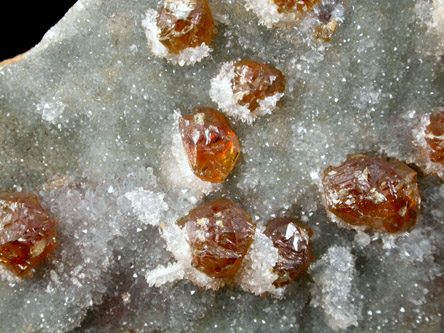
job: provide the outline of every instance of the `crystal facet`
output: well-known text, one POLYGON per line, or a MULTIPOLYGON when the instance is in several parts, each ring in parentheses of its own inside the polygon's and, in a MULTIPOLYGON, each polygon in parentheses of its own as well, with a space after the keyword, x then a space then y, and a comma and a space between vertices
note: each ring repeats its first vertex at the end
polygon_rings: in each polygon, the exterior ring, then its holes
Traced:
POLYGON ((160 10, 157 20, 157 24, 159 31, 159 41, 172 53, 177 54, 181 51, 188 48, 198 47, 203 43, 209 46, 214 34, 214 25, 212 15, 207 0, 165 0, 163 7, 160 10))
POLYGON ((284 92, 286 83, 284 75, 277 69, 271 65, 258 63, 247 59, 244 59, 234 64, 234 73, 235 75, 232 81, 232 85, 233 93, 239 96, 239 101, 237 102, 241 105, 246 105, 251 112, 255 111, 259 106, 259 102, 267 97, 273 96, 277 93, 281 94, 284 92))
POLYGON ((426 127, 425 132, 425 139, 427 143, 428 147, 429 155, 431 161, 437 163, 444 164, 444 111, 438 111, 440 112, 433 113, 430 117, 430 124, 426 127))
POLYGON ((221 113, 211 108, 202 108, 200 107, 193 110, 192 115, 184 116, 180 119, 179 126, 181 136, 184 147, 191 167, 196 176, 205 181, 216 183, 223 182, 233 168, 240 154, 240 145, 236 135, 232 129, 228 119, 221 113))
POLYGON ((252 242, 255 229, 251 216, 245 211, 237 206, 232 202, 228 200, 218 200, 216 201, 202 205, 190 211, 188 215, 180 219, 177 223, 181 228, 185 228, 192 255, 192 263, 194 267, 211 277, 222 278, 233 278, 239 269, 243 259, 252 242))
POLYGON ((360 226, 390 233, 402 232, 408 230, 415 225, 421 201, 417 183, 417 176, 416 172, 403 163, 398 161, 389 162, 380 158, 376 158, 365 155, 354 155, 347 158, 345 162, 338 167, 329 167, 324 171, 322 181, 326 200, 329 211, 344 221, 354 226, 360 226))
POLYGON ((273 242, 274 247, 278 248, 279 258, 273 270, 279 277, 272 284, 277 288, 281 287, 290 283, 305 272, 308 268, 313 258, 310 247, 310 239, 312 232, 310 228, 290 218, 280 217, 267 222, 265 233, 273 242))
POLYGON ((21 278, 28 275, 32 275, 31 270, 42 262, 46 257, 56 246, 56 240, 55 221, 49 217, 46 211, 41 207, 36 196, 28 193, 12 193, 0 192, 0 258, 5 267, 21 278))

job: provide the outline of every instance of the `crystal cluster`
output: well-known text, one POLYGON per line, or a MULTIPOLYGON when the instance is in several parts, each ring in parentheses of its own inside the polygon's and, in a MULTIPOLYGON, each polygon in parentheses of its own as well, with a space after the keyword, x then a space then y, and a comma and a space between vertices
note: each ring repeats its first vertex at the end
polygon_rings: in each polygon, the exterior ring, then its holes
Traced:
POLYGON ((252 242, 255 229, 255 227, 249 214, 228 200, 218 200, 198 207, 190 211, 188 215, 180 219, 177 223, 181 228, 185 228, 188 241, 190 245, 193 259, 193 266, 211 277, 222 278, 234 278, 241 265, 242 261, 252 242))
POLYGON ((158 13, 151 9, 148 12, 143 24, 152 51, 154 55, 165 58, 173 63, 181 65, 188 64, 194 64, 209 55, 210 47, 214 34, 214 23, 210 9, 206 0, 165 0, 163 5, 158 13))
POLYGON ((281 99, 284 93, 286 83, 284 75, 277 69, 271 65, 255 62, 249 59, 245 59, 235 63, 229 62, 223 64, 221 69, 217 76, 211 80, 210 96, 225 113, 238 119, 251 123, 259 116, 271 113, 275 108, 277 101, 281 99))
POLYGON ((417 176, 416 172, 403 163, 395 160, 390 162, 385 160, 364 155, 354 155, 348 157, 344 163, 337 167, 329 166, 323 173, 322 183, 328 210, 334 215, 350 225, 391 233, 403 232, 412 228, 416 223, 421 201, 417 181, 417 176))
POLYGON ((53 251, 56 246, 56 238, 55 221, 48 216, 47 212, 43 209, 38 201, 37 197, 33 194, 21 192, 12 193, 0 192, 0 258, 3 265, 19 277, 22 278, 28 275, 32 276, 32 270, 42 262, 43 262, 49 253, 53 251))
POLYGON ((221 113, 211 108, 204 108, 200 107, 194 109, 191 115, 185 115, 180 118, 179 127, 182 140, 189 163, 195 175, 204 181, 215 183, 223 182, 235 165, 240 153, 240 145, 236 135, 232 129, 228 119, 221 113))

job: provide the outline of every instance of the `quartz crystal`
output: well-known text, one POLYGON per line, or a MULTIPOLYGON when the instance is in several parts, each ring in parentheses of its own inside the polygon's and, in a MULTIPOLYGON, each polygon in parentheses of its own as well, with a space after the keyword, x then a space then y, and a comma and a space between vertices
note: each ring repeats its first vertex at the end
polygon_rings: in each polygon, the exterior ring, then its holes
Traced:
POLYGON ((0 258, 5 267, 21 278, 28 275, 32 276, 32 269, 41 263, 56 246, 56 240, 55 221, 49 217, 47 213, 41 206, 37 198, 34 194, 18 192, 12 193, 0 192, 0 258))
POLYGON ((266 97, 270 97, 276 94, 281 94, 284 92, 286 83, 284 75, 277 69, 273 66, 252 61, 248 59, 244 59, 234 64, 234 77, 232 80, 232 87, 234 95, 238 97, 238 103, 243 106, 246 105, 251 112, 255 111, 259 106, 260 101, 264 100, 266 97))
POLYGON ((192 114, 188 116, 184 116, 180 119, 179 126, 182 141, 191 167, 196 176, 205 181, 216 183, 223 182, 233 168, 240 154, 240 145, 236 135, 231 127, 228 119, 221 113, 211 108, 198 107, 193 110, 192 114))
POLYGON ((181 228, 185 228, 187 237, 191 248, 193 264, 194 267, 211 277, 222 278, 233 278, 239 269, 243 259, 253 240, 253 236, 255 231, 255 227, 249 214, 229 200, 218 200, 216 201, 202 205, 190 211, 188 215, 177 221, 177 223, 181 228))
POLYGON ((280 217, 271 220, 266 223, 265 235, 269 237, 273 242, 274 247, 278 248, 279 258, 273 269, 280 276, 272 284, 277 288, 281 287, 290 283, 305 272, 308 268, 313 258, 312 257, 310 246, 310 239, 312 232, 310 228, 292 219, 284 217, 280 217))
POLYGON ((440 111, 433 113, 430 117, 430 121, 429 125, 425 129, 425 139, 427 143, 428 147, 430 161, 437 163, 444 164, 444 111, 440 111))
POLYGON ((416 172, 403 163, 395 160, 390 162, 385 160, 364 155, 354 155, 348 157, 344 163, 337 167, 330 166, 324 171, 322 182, 328 210, 336 216, 353 226, 359 226, 389 233, 403 232, 408 230, 415 225, 421 201, 417 183, 417 176, 416 172))
POLYGON ((160 10, 157 20, 158 29, 160 30, 159 37, 160 42, 172 53, 177 54, 184 49, 197 47, 203 44, 210 45, 214 34, 214 25, 212 15, 207 0, 165 0, 163 6, 160 10))

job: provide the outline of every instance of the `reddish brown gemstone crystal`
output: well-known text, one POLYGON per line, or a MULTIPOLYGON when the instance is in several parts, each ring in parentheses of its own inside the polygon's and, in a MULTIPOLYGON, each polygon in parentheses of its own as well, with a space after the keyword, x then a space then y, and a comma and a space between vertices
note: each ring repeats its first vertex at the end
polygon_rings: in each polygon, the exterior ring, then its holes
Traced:
POLYGON ((438 111, 440 112, 433 113, 430 117, 430 124, 426 127, 425 132, 425 139, 428 145, 429 155, 431 161, 437 163, 444 164, 444 111, 438 111))
POLYGON ((312 232, 310 228, 290 218, 281 217, 268 221, 266 226, 265 235, 273 241, 273 245, 278 249, 279 258, 276 264, 273 268, 278 277, 272 284, 277 288, 282 287, 290 283, 298 277, 305 273, 313 259, 310 247, 310 239, 312 232))
POLYGON ((322 181, 328 208, 332 213, 351 225, 362 226, 376 230, 392 233, 407 231, 415 225, 420 204, 420 196, 417 183, 417 173, 399 160, 390 162, 379 158, 375 158, 365 155, 355 155, 348 158, 340 167, 328 167, 324 172, 322 181))
POLYGON ((239 269, 242 261, 251 244, 255 230, 255 226, 252 222, 251 216, 232 202, 228 200, 220 200, 202 205, 190 211, 188 215, 180 219, 177 223, 180 227, 185 228, 192 254, 193 266, 211 277, 222 278, 233 278, 239 269))
POLYGON ((316 4, 320 0, 273 0, 277 7, 279 12, 297 11, 302 13, 311 10, 316 4))
POLYGON ((11 271, 21 278, 31 274, 31 270, 42 262, 45 258, 56 246, 56 242, 55 221, 49 217, 45 210, 40 205, 36 196, 28 193, 10 193, 0 192, 0 258, 2 263, 11 271))
POLYGON ((160 42, 172 53, 177 54, 184 49, 199 46, 203 43, 209 46, 214 34, 214 25, 212 15, 207 0, 165 0, 164 4, 159 13, 157 20, 158 29, 160 30, 159 37, 160 42))
POLYGON ((188 116, 184 116, 180 119, 179 126, 181 137, 191 167, 196 176, 205 181, 216 183, 224 181, 234 166, 240 153, 240 145, 236 135, 232 129, 228 119, 221 113, 211 108, 200 108, 194 108, 192 115, 188 116))
POLYGON ((241 105, 247 105, 251 112, 255 110, 259 107, 259 101, 267 97, 272 96, 277 93, 284 93, 286 83, 284 75, 277 69, 271 65, 258 63, 247 59, 245 59, 234 64, 234 72, 235 76, 232 80, 232 87, 234 95, 240 95, 241 97, 238 103, 241 105))

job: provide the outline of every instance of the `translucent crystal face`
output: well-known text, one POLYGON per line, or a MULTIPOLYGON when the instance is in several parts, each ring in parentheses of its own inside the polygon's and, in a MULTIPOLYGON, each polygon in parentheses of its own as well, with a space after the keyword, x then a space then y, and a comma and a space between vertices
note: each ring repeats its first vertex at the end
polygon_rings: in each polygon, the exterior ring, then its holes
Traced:
POLYGON ((10 193, 0 192, 0 258, 2 263, 11 271, 21 278, 30 274, 32 269, 41 263, 45 258, 56 246, 55 231, 55 221, 51 219, 40 205, 36 196, 32 194, 24 193, 10 193))
POLYGON ((433 113, 430 117, 430 124, 426 127, 425 132, 425 138, 428 145, 429 151, 430 160, 433 162, 444 164, 444 110, 439 112, 433 113))
POLYGON ((313 259, 310 247, 310 236, 313 234, 310 228, 290 218, 280 217, 267 222, 265 233, 273 242, 274 247, 278 248, 279 258, 273 269, 275 273, 279 276, 272 284, 277 288, 281 287, 290 283, 298 277, 305 273, 313 259))
POLYGON ((177 54, 181 51, 188 48, 198 47, 203 43, 209 46, 214 34, 214 25, 212 15, 206 0, 167 0, 159 12, 157 20, 157 25, 160 32, 159 39, 164 46, 172 53, 177 54))
POLYGON ((247 59, 245 59, 234 64, 235 68, 234 72, 235 76, 232 80, 232 87, 234 95, 238 97, 238 103, 241 105, 247 105, 251 112, 257 109, 260 101, 267 97, 272 96, 277 93, 284 93, 286 83, 284 75, 278 70, 271 65, 258 63, 247 59))
POLYGON ((240 145, 236 135, 232 129, 228 119, 221 113, 211 108, 195 108, 190 116, 184 116, 180 119, 179 126, 182 141, 191 167, 195 175, 205 181, 216 183, 224 181, 234 166, 240 154, 240 145))
POLYGON ((278 6, 280 12, 293 11, 305 12, 311 10, 313 7, 319 0, 273 0, 273 1, 277 7, 278 6))
POLYGON ((389 162, 379 158, 375 158, 364 155, 355 155, 349 157, 340 167, 328 167, 324 172, 322 182, 329 211, 351 225, 358 226, 364 226, 375 230, 393 233, 406 231, 415 225, 420 204, 420 196, 417 183, 417 173, 402 162, 397 161, 389 162))
POLYGON ((193 261, 192 263, 194 267, 211 277, 222 278, 233 278, 239 269, 242 261, 248 249, 252 243, 255 227, 249 214, 229 200, 220 200, 202 205, 190 211, 188 215, 180 219, 177 223, 181 228, 185 228, 192 254, 193 261))

